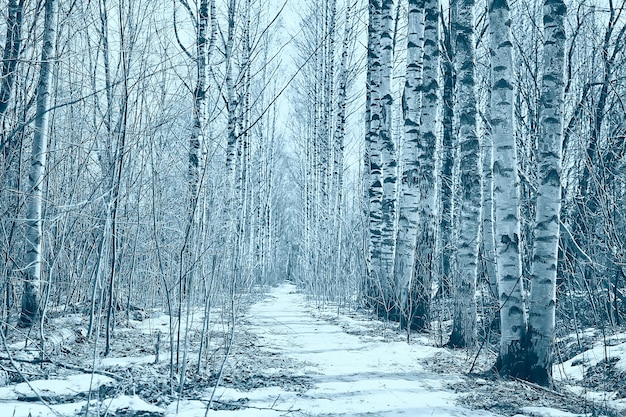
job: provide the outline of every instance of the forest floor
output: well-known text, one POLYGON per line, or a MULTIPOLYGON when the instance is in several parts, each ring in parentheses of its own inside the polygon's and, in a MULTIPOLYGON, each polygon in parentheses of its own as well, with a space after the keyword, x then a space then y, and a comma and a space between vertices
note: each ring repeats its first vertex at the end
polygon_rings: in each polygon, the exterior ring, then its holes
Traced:
MULTIPOLYGON (((212 415, 225 417, 324 416, 449 416, 484 417, 492 416, 541 417, 610 416, 626 415, 625 385, 621 368, 626 366, 626 343, 617 336, 609 349, 592 344, 582 354, 573 352, 565 363, 555 367, 556 388, 547 389, 519 381, 503 381, 484 374, 467 374, 475 363, 475 371, 487 370, 494 359, 486 348, 478 357, 465 351, 436 347, 431 337, 414 335, 408 344, 406 334, 397 330, 394 324, 381 322, 362 312, 314 307, 289 283, 283 283, 251 306, 235 326, 230 353, 225 362, 219 340, 229 340, 227 327, 215 332, 209 369, 197 371, 190 365, 187 380, 178 394, 169 388, 169 353, 164 335, 160 343, 161 359, 155 364, 155 333, 168 334, 169 316, 160 314, 117 327, 111 354, 102 359, 102 343, 89 342, 82 336, 86 318, 81 314, 51 320, 49 333, 59 335, 58 347, 47 356, 52 360, 36 364, 40 353, 35 342, 26 347, 23 338, 14 335, 6 341, 0 364, 0 417, 74 416, 197 417, 212 415), (601 371, 616 380, 613 386, 604 378, 602 387, 588 385, 590 373, 601 371), (579 370, 581 363, 586 367, 584 372, 579 370)), ((189 324, 189 363, 195 364, 202 321, 200 314, 191 316, 189 324)))

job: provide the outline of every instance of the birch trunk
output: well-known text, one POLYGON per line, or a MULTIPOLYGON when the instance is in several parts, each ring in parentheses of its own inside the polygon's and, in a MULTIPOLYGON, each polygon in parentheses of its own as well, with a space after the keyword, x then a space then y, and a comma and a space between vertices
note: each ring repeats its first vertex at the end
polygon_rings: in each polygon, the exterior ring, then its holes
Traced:
POLYGON ((346 6, 344 33, 343 37, 341 58, 339 66, 339 73, 337 103, 336 127, 333 139, 333 177, 334 199, 333 207, 334 213, 334 224, 336 240, 338 247, 335 259, 335 272, 342 271, 343 247, 342 242, 343 226, 342 211, 343 198, 344 142, 346 126, 347 93, 348 73, 348 62, 349 44, 351 33, 351 6, 349 2, 346 6))
POLYGON ((454 168, 457 152, 457 137, 453 134, 454 106, 453 96, 455 84, 453 61, 453 52, 451 24, 444 25, 443 38, 444 53, 443 55, 442 70, 443 85, 442 100, 443 107, 442 114, 441 166, 439 185, 440 215, 438 229, 438 244, 441 255, 439 266, 439 291, 443 294, 449 294, 451 285, 451 263, 453 255, 452 246, 454 225, 453 176, 454 168))
MULTIPOLYGON (((344 142, 346 130, 347 91, 348 85, 348 61, 349 45, 351 33, 351 7, 348 2, 345 14, 345 22, 341 58, 339 66, 338 94, 337 101, 336 127, 333 139, 333 171, 335 195, 334 205, 334 209, 336 213, 336 221, 339 223, 341 219, 341 214, 343 194, 343 174, 344 142)), ((337 223, 335 227, 340 227, 337 223)))
POLYGON ((30 174, 30 189, 26 230, 27 239, 25 276, 20 319, 20 325, 27 327, 32 326, 37 319, 39 310, 42 260, 42 189, 46 165, 47 149, 49 134, 49 110, 52 68, 56 41, 56 30, 57 8, 56 0, 45 0, 45 13, 43 45, 37 94, 36 114, 30 174))
POLYGON ((556 286, 561 190, 561 147, 563 135, 564 75, 564 46, 566 38, 564 24, 567 9, 563 0, 545 0, 543 10, 544 33, 543 72, 540 106, 540 132, 538 158, 539 183, 537 193, 535 233, 531 282, 529 325, 528 329, 530 342, 528 356, 529 380, 544 385, 550 384, 552 375, 552 349, 555 327, 556 286))
MULTIPOLYGON (((226 163, 229 174, 230 186, 239 187, 239 183, 237 180, 238 163, 241 162, 238 157, 239 148, 237 132, 237 115, 236 111, 237 105, 236 101, 235 86, 233 76, 233 68, 235 63, 233 55, 235 23, 236 0, 229 0, 228 6, 227 33, 224 48, 226 67, 225 72, 226 101, 227 119, 227 136, 226 163)), ((235 190, 228 190, 232 193, 235 190)))
POLYGON ((418 238, 416 246, 416 253, 417 261, 415 267, 416 278, 411 299, 412 307, 411 328, 418 330, 427 330, 429 322, 431 285, 434 265, 434 249, 436 238, 436 217, 435 213, 436 201, 435 153, 436 145, 438 91, 439 47, 439 0, 425 0, 425 22, 424 43, 420 137, 417 158, 419 168, 418 172, 419 190, 418 215, 418 238))
POLYGON ((380 253, 381 257, 379 277, 383 280, 385 288, 386 306, 388 316, 394 317, 398 315, 397 306, 393 290, 396 218, 396 205, 397 159, 395 142, 392 134, 393 102, 391 87, 393 52, 393 0, 383 0, 381 12, 381 26, 380 47, 381 51, 380 68, 380 128, 379 135, 381 150, 382 172, 382 191, 381 244, 380 253))
POLYGON ((404 134, 401 158, 402 172, 400 191, 397 248, 395 259, 395 282, 398 294, 401 317, 404 324, 412 322, 413 312, 410 293, 413 287, 416 259, 416 245, 418 230, 418 206, 420 199, 420 165, 418 159, 420 155, 420 118, 419 109, 421 105, 422 63, 424 36, 424 0, 409 0, 407 35, 407 66, 403 98, 404 134))
POLYGON ((479 143, 476 130, 477 118, 474 71, 474 40, 473 17, 474 0, 456 0, 452 2, 454 20, 451 25, 455 36, 455 68, 457 76, 457 104, 455 112, 458 116, 459 129, 460 163, 459 181, 460 191, 459 237, 453 276, 454 280, 453 284, 456 295, 453 330, 448 345, 454 347, 470 347, 474 345, 476 337, 476 309, 475 292, 477 275, 481 202, 480 154, 479 143))
POLYGON ((214 41, 213 38, 208 39, 209 17, 209 12, 214 13, 214 0, 209 1, 203 0, 200 4, 198 16, 196 47, 196 84, 193 97, 193 121, 189 143, 188 182, 190 197, 190 214, 195 206, 195 199, 198 193, 200 181, 200 170, 203 165, 204 157, 203 129, 206 127, 206 84, 208 60, 208 52, 209 40, 214 41))
POLYGON ((516 145, 513 128, 513 72, 510 11, 507 0, 491 0, 489 6, 489 15, 491 66, 491 134, 493 142, 493 158, 495 233, 495 243, 497 264, 496 268, 501 326, 501 341, 498 362, 496 366, 503 375, 515 371, 510 368, 520 362, 521 346, 524 337, 526 326, 525 306, 522 298, 523 288, 519 242, 520 231, 519 200, 516 145))
POLYGON ((369 0, 368 53, 368 60, 367 77, 368 83, 366 117, 366 170, 368 185, 369 240, 368 249, 369 271, 366 292, 367 302, 380 313, 386 314, 385 299, 388 290, 384 282, 385 277, 381 276, 381 245, 382 207, 383 197, 381 147, 380 135, 382 114, 380 82, 381 52, 380 48, 381 38, 381 26, 382 20, 380 0, 369 0))

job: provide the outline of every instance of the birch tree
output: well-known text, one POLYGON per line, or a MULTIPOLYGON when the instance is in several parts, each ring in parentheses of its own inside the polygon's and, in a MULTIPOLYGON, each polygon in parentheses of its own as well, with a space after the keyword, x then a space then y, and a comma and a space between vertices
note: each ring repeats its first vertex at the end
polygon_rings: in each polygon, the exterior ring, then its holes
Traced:
POLYGON ((33 141, 31 164, 29 177, 30 181, 30 191, 29 195, 26 233, 27 239, 25 262, 25 275, 20 318, 20 325, 27 327, 32 325, 37 319, 39 311, 42 274, 42 229, 43 225, 42 212, 43 188, 46 165, 49 124, 49 114, 52 70, 55 51, 56 37, 57 0, 45 0, 45 13, 43 43, 38 85, 34 136, 33 141))
POLYGON ((366 141, 369 184, 369 225, 370 231, 369 254, 370 272, 368 296, 380 316, 387 316, 395 307, 392 287, 395 238, 393 233, 395 212, 395 184, 396 176, 395 147, 391 136, 392 106, 391 82, 392 34, 392 18, 393 0, 369 0, 368 52, 368 92, 366 116, 367 124, 366 141))
POLYGON ((454 0, 452 4, 452 30, 455 37, 455 46, 454 63, 457 76, 455 112, 458 118, 458 130, 460 157, 459 188, 460 198, 459 231, 458 244, 456 251, 453 286, 456 298, 455 305, 453 331, 448 345, 455 347, 471 346, 475 343, 476 333, 476 310, 475 291, 476 287, 481 201, 480 155, 479 144, 476 128, 477 116, 474 71, 474 41, 473 18, 474 0, 454 0))
MULTIPOLYGON (((437 79, 439 50, 438 45, 439 1, 433 0, 410 3, 408 20, 407 73, 403 105, 405 116, 405 143, 403 149, 404 163, 402 183, 402 196, 399 220, 399 232, 397 259, 408 247, 403 241, 409 229, 411 238, 410 255, 411 266, 406 280, 397 280, 402 312, 402 325, 410 329, 423 330, 428 329, 428 320, 435 237, 435 164, 437 101, 438 84, 437 79), (418 13, 419 33, 415 28, 418 13), (415 37, 416 32, 423 36, 415 37), (411 216, 403 215, 404 211, 411 216), (422 73, 416 72, 422 69, 422 73)), ((402 269, 394 271, 399 277, 402 269)), ((397 263, 396 268, 402 267, 402 263, 397 263)))
POLYGON ((520 232, 519 201, 516 145, 513 128, 513 71, 510 10, 507 0, 490 0, 489 5, 489 32, 491 63, 491 135, 493 142, 494 212, 495 246, 497 254, 497 263, 496 268, 501 326, 500 354, 497 366, 503 374, 510 372, 509 367, 520 362, 521 344, 525 335, 526 323, 525 305, 522 298, 524 283, 522 279, 519 240, 520 232))
POLYGON ((401 163, 402 171, 398 210, 399 215, 396 260, 395 267, 396 284, 402 318, 410 326, 412 322, 413 311, 410 293, 414 285, 416 256, 416 244, 418 237, 418 205, 420 201, 420 143, 420 118, 419 109, 422 101, 420 92, 421 86, 424 33, 424 0, 409 0, 407 38, 407 66, 403 98, 404 132, 401 163))
POLYGON ((428 330, 432 279, 434 267, 434 255, 436 236, 436 193, 435 160, 438 102, 439 43, 439 12, 440 4, 439 0, 426 0, 424 12, 425 16, 422 92, 421 122, 418 152, 417 157, 419 168, 418 175, 419 183, 418 222, 418 238, 416 246, 417 261, 415 266, 416 274, 414 297, 411 297, 413 314, 411 322, 414 328, 420 330, 428 330))
POLYGON ((339 79, 338 84, 337 105, 334 135, 333 140, 333 171, 332 169, 334 202, 332 208, 335 212, 334 219, 334 227, 336 231, 336 242, 338 246, 337 250, 335 271, 340 271, 343 265, 342 240, 344 227, 343 226, 343 200, 344 194, 343 190, 344 182, 344 154, 347 114, 346 115, 347 105, 348 81, 349 72, 348 61, 348 56, 352 34, 351 23, 352 16, 351 14, 352 8, 349 0, 346 5, 344 24, 344 31, 342 43, 341 56, 338 72, 339 79))
MULTIPOLYGON (((379 108, 381 112, 378 116, 380 125, 379 135, 381 154, 382 184, 381 223, 380 237, 381 239, 379 279, 384 280, 389 287, 393 281, 393 272, 395 249, 396 196, 397 166, 397 159, 395 142, 393 136, 392 124, 393 116, 393 100, 391 88, 393 52, 393 0, 382 0, 381 9, 380 60, 380 80, 378 95, 380 102, 379 108)), ((390 303, 393 299, 393 293, 390 289, 387 296, 388 300, 387 310, 396 310, 397 306, 390 303)), ((399 314, 397 311, 393 311, 393 315, 399 314)))
POLYGON ((561 149, 563 136, 564 50, 566 37, 564 23, 567 10, 563 0, 545 0, 543 8, 544 35, 543 66, 540 107, 540 132, 538 158, 539 182, 537 192, 536 220, 534 229, 535 235, 533 254, 528 330, 530 343, 528 357, 529 379, 545 386, 551 381, 552 369, 552 347, 555 329, 556 286, 561 190, 561 149))

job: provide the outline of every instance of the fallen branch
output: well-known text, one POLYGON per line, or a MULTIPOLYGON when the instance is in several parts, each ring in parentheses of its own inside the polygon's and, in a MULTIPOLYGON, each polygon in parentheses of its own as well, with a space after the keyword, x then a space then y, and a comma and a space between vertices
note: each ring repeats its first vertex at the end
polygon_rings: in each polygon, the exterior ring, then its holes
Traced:
POLYGON ((247 409, 266 410, 288 413, 295 412, 300 412, 302 409, 281 409, 270 407, 263 407, 249 406, 244 404, 238 403, 233 403, 225 402, 218 400, 213 400, 213 403, 220 404, 225 406, 238 407, 247 409))
POLYGON ((513 380, 529 387, 547 392, 548 393, 564 398, 570 398, 565 394, 557 391, 528 381, 521 379, 517 378, 513 378, 513 380))
POLYGON ((521 383, 526 386, 552 394, 566 400, 571 401, 572 396, 576 398, 583 403, 590 403, 594 406, 604 411, 604 413, 608 413, 612 416, 619 416, 623 415, 620 410, 605 403, 601 404, 593 398, 587 398, 586 396, 582 395, 569 391, 567 393, 563 393, 534 383, 517 378, 514 378, 514 380, 521 383))
MULTIPOLYGON (((282 409, 271 407, 260 407, 248 405, 238 402, 230 402, 212 399, 211 404, 218 404, 222 405, 226 407, 231 407, 234 409, 248 409, 263 410, 280 412, 284 413, 301 412, 303 409, 282 409)), ((199 398, 188 398, 188 400, 197 401, 205 403, 208 405, 209 401, 205 399, 199 398)))
POLYGON ((119 382, 126 380, 128 378, 103 370, 91 369, 78 366, 54 361, 49 361, 53 364, 67 369, 79 371, 86 373, 100 374, 101 375, 110 377, 114 379, 119 382))

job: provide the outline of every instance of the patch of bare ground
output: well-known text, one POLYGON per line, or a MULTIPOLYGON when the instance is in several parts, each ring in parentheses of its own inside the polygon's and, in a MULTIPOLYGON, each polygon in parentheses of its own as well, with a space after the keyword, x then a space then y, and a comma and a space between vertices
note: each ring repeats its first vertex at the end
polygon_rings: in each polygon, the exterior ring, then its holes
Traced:
MULTIPOLYGON (((49 344, 42 347, 34 330, 29 334, 24 334, 17 329, 8 335, 7 349, 0 348, 0 387, 28 381, 56 378, 61 379, 79 373, 101 373, 113 378, 113 382, 101 386, 89 392, 56 398, 43 398, 51 404, 69 403, 89 399, 101 400, 122 395, 135 395, 150 404, 164 407, 180 398, 191 399, 207 398, 215 384, 248 392, 256 388, 277 386, 285 390, 303 392, 311 386, 311 378, 298 371, 303 365, 270 350, 258 346, 258 337, 245 330, 245 321, 240 321, 236 326, 229 357, 222 370, 222 364, 231 333, 216 325, 209 337, 210 345, 203 358, 202 366, 198 369, 197 362, 200 343, 200 332, 190 332, 188 340, 187 371, 182 390, 176 372, 170 377, 170 345, 166 329, 156 329, 152 333, 138 330, 139 322, 159 313, 147 313, 138 320, 120 319, 117 324, 109 356, 113 362, 103 361, 104 340, 101 336, 97 341, 85 337, 88 317, 83 314, 72 314, 70 318, 63 318, 47 321, 45 325, 46 335, 63 335, 55 338, 55 345, 49 344), (153 359, 156 352, 157 334, 160 330, 159 361, 155 363, 153 359), (127 361, 115 359, 132 359, 127 361)), ((230 404, 214 400, 212 409, 237 409, 245 407, 242 401, 230 404)), ((179 363, 183 362, 182 345, 179 363)), ((243 308, 238 315, 244 316, 243 308)), ((144 416, 140 413, 132 416, 144 416)))
MULTIPOLYGON (((616 417, 624 415, 599 401, 592 402, 582 396, 570 391, 567 386, 560 382, 555 382, 554 386, 548 388, 520 380, 502 379, 492 372, 491 368, 497 358, 495 352, 489 350, 471 358, 466 351, 447 350, 448 354, 437 353, 427 364, 428 369, 443 374, 454 372, 465 375, 463 382, 450 386, 454 391, 461 394, 459 402, 467 408, 487 410, 498 414, 511 415, 524 414, 522 407, 545 407, 567 411, 571 413, 595 416, 616 417)), ((624 375, 618 373, 611 364, 603 364, 589 369, 585 382, 587 386, 609 391, 617 390, 623 393, 626 389, 624 383, 624 375)))

